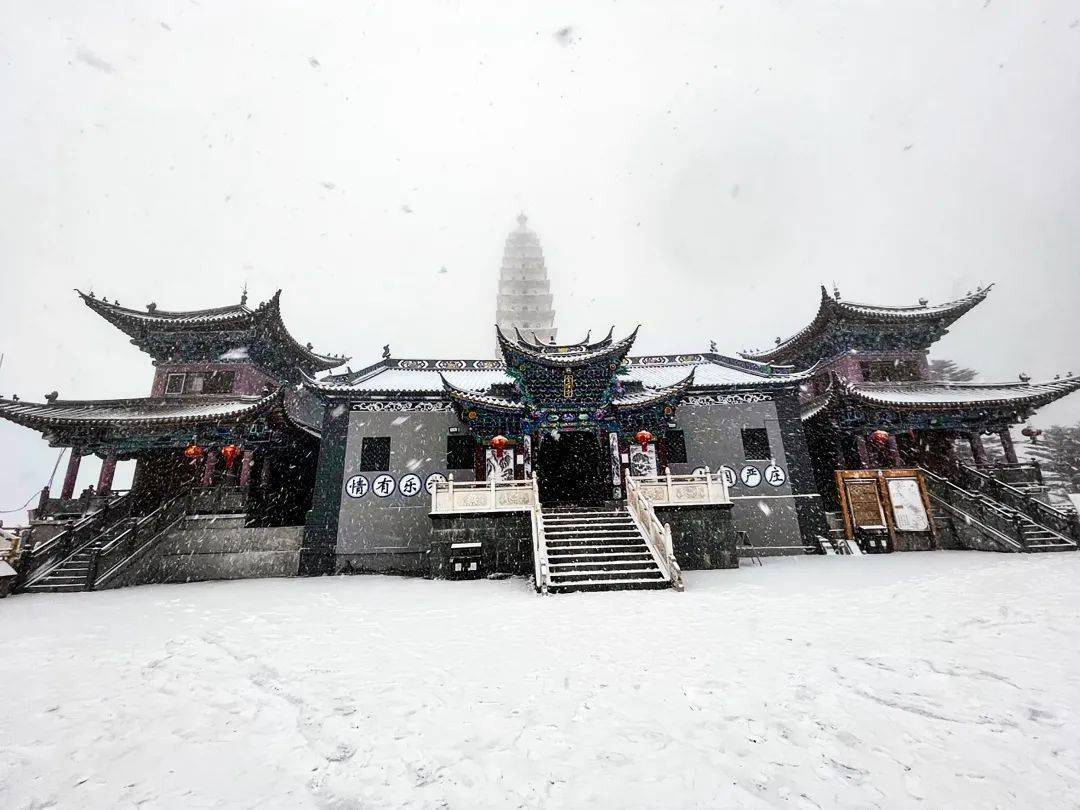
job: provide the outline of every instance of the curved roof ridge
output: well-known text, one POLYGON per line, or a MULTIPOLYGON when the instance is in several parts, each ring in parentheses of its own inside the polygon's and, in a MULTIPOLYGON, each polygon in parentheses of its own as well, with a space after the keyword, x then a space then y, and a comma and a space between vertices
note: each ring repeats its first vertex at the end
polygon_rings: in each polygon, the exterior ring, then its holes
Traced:
POLYGON ((865 320, 880 320, 888 322, 910 322, 944 320, 946 327, 985 299, 995 284, 978 288, 961 298, 931 306, 927 299, 920 299, 919 305, 892 306, 863 304, 849 301, 830 295, 824 286, 820 286, 821 296, 818 310, 813 319, 804 327, 785 339, 778 338, 775 347, 765 350, 751 350, 740 352, 740 356, 748 360, 768 362, 788 357, 814 336, 821 333, 831 318, 849 315, 865 320))

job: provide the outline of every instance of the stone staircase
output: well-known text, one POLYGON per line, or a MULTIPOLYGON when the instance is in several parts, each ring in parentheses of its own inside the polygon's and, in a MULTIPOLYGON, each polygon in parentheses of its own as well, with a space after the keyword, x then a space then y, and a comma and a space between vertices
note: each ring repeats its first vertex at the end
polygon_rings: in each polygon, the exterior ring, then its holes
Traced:
POLYGON ((93 542, 68 557, 44 576, 22 589, 26 593, 57 592, 73 592, 86 590, 87 580, 92 554, 107 542, 108 534, 102 534, 93 542))
POLYGON ((603 508, 570 507, 566 508, 545 508, 540 512, 548 564, 548 591, 554 593, 580 591, 593 591, 671 588, 673 584, 665 574, 632 517, 627 511, 603 508))

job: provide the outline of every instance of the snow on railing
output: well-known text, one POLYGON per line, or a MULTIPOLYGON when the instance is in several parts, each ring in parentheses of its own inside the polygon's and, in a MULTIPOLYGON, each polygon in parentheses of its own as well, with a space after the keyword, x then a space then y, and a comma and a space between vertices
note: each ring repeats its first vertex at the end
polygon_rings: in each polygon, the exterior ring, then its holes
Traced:
POLYGON ((533 502, 531 514, 534 566, 534 580, 537 591, 547 595, 549 583, 549 566, 537 478, 535 473, 531 479, 533 502))
POLYGON ((447 481, 436 483, 431 492, 431 514, 514 511, 527 511, 533 509, 534 502, 538 504, 538 499, 534 496, 534 482, 527 480, 519 480, 476 482, 454 482, 452 475, 447 481))
POLYGON ((626 499, 628 511, 641 532, 649 549, 667 579, 677 591, 683 591, 683 584, 681 570, 674 553, 670 526, 661 523, 649 499, 645 494, 641 479, 627 475, 627 495, 626 499))
POLYGON ((703 472, 673 476, 668 468, 664 475, 652 476, 630 476, 646 499, 653 503, 669 505, 724 504, 731 503, 727 484, 722 473, 718 472, 713 473, 706 467, 703 472))

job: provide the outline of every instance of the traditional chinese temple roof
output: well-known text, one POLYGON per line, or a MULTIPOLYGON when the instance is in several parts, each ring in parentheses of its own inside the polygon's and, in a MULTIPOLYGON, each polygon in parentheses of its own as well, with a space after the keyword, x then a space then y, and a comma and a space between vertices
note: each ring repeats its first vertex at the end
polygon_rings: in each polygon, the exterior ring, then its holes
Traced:
POLYGON ((36 403, 0 398, 0 417, 37 430, 48 430, 60 427, 91 427, 113 426, 136 427, 166 427, 239 422, 259 415, 273 406, 280 396, 277 391, 264 396, 194 395, 166 397, 76 401, 56 401, 48 403, 36 403))
POLYGON ((820 395, 803 403, 801 413, 803 421, 826 417, 846 427, 889 426, 906 429, 925 427, 993 430, 1023 421, 1036 410, 1080 388, 1080 377, 1069 377, 1042 382, 995 383, 991 384, 936 381, 885 382, 852 382, 834 374, 829 389, 820 395))
POLYGON ((616 397, 612 401, 612 405, 618 410, 630 411, 663 403, 670 400, 676 399, 691 389, 694 383, 695 370, 691 369, 688 375, 673 385, 660 388, 646 388, 636 392, 628 392, 616 397))
POLYGON ((538 343, 531 345, 522 339, 515 341, 509 338, 496 326, 498 344, 507 362, 512 364, 522 360, 544 366, 564 368, 581 367, 609 361, 619 364, 632 347, 640 327, 636 327, 631 334, 617 341, 606 339, 595 344, 579 344, 559 346, 543 346, 538 343))
POLYGON ((1023 406, 1033 408, 1041 407, 1080 388, 1080 377, 1069 377, 1040 383, 1027 382, 986 384, 933 381, 903 382, 847 383, 845 392, 852 400, 872 405, 929 409, 951 409, 978 406, 1023 406))
POLYGON ((127 308, 76 290, 86 305, 130 337, 133 343, 160 362, 197 360, 207 362, 247 359, 269 368, 285 379, 298 382, 302 373, 310 375, 342 365, 349 358, 315 353, 310 344, 300 345, 289 333, 282 320, 280 308, 281 290, 253 309, 246 305, 246 293, 239 304, 219 308, 188 311, 164 311, 151 304, 144 311, 127 308))
POLYGON ((837 293, 832 296, 821 286, 821 298, 817 314, 809 324, 786 340, 779 339, 775 347, 767 350, 742 352, 741 357, 762 362, 791 364, 801 368, 851 350, 897 350, 925 349, 946 334, 948 327, 964 314, 985 299, 993 285, 988 285, 954 301, 933 305, 924 299, 914 306, 886 306, 865 304, 842 300, 837 293))
MULTIPOLYGON (((305 384, 314 391, 329 395, 379 396, 440 394, 444 391, 443 378, 458 390, 482 393, 514 383, 503 362, 492 360, 449 360, 388 358, 357 372, 327 376, 320 380, 308 380, 305 384)), ((771 374, 766 365, 710 353, 625 357, 626 373, 620 378, 630 387, 657 389, 678 385, 693 371, 692 389, 723 389, 793 385, 806 378, 807 373, 794 374, 776 369, 771 374)))

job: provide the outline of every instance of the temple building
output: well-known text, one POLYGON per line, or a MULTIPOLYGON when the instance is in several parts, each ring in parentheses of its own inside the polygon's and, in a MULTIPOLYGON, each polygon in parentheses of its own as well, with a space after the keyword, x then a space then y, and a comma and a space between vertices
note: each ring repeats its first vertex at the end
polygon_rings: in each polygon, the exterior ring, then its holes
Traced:
POLYGON ((890 306, 853 303, 822 288, 817 313, 806 327, 768 350, 725 355, 715 349, 646 357, 633 352, 638 330, 557 344, 552 297, 539 241, 522 214, 507 240, 499 275, 494 359, 383 357, 357 371, 332 372, 349 358, 318 353, 293 339, 281 321, 280 292, 255 308, 239 305, 188 312, 134 310, 79 292, 87 307, 117 327, 152 358, 155 369, 149 397, 75 402, 50 395, 42 403, 0 399, 0 417, 39 431, 52 446, 72 449, 59 497, 43 492, 19 568, 21 590, 82 590, 146 582, 238 576, 392 573, 453 578, 497 574, 531 575, 539 591, 680 587, 682 569, 731 567, 764 555, 964 548, 1011 551, 1075 550, 1080 533, 1076 515, 1047 502, 1037 469, 1018 461, 1010 431, 1040 407, 1080 388, 1080 377, 981 385, 931 379, 928 351, 965 313, 988 297, 990 286, 948 303, 890 306), (103 460, 98 485, 80 498, 73 491, 80 460, 91 454, 103 460), (137 461, 130 493, 113 492, 111 472, 121 458, 137 461), (1005 464, 989 465, 982 441, 989 435, 1001 443, 1005 464), (970 444, 975 465, 963 464, 954 452, 958 440, 970 444))

